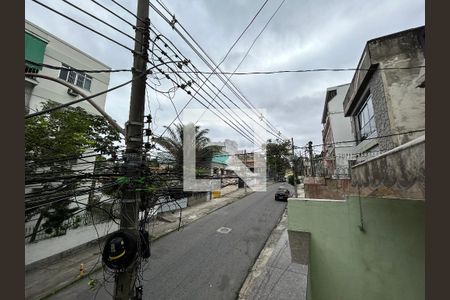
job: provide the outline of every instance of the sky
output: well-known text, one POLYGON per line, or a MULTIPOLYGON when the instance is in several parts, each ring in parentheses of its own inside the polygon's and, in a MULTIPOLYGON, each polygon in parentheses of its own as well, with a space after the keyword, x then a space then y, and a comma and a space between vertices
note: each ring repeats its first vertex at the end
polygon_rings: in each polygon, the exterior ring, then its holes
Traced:
MULTIPOLYGON (((367 40, 426 24, 424 0, 340 0, 285 0, 278 11, 258 38, 237 71, 242 72, 327 68, 356 68, 367 40)), ((354 71, 344 72, 323 72, 262 75, 234 75, 231 80, 239 90, 286 139, 293 138, 296 145, 303 146, 311 141, 315 144, 321 144, 322 116, 327 87, 349 83, 352 79, 354 71)), ((202 48, 216 63, 220 62, 266 0, 160 0, 202 48)), ((25 0, 25 18, 90 55, 114 69, 129 69, 132 65, 132 55, 129 51, 44 8, 30 0, 25 0)), ((146 113, 152 113, 154 133, 161 134, 176 116, 175 107, 178 113, 191 98, 181 89, 174 90, 170 80, 150 77, 148 83, 165 94, 147 88, 146 113)), ((233 72, 242 60, 251 45, 283 0, 269 0, 219 68, 225 72, 233 72)), ((39 1, 105 34, 130 48, 134 45, 132 40, 61 1, 50 0, 39 1)), ((200 114, 197 125, 210 130, 209 137, 214 141, 229 139, 237 141, 240 149, 254 150, 259 147, 251 143, 222 120, 209 116, 200 114)), ((154 10, 150 9, 150 22, 200 71, 211 71, 189 46, 154 10)), ((131 86, 130 85, 107 94, 106 110, 122 127, 128 119, 131 86)), ((134 31, 129 25, 88 0, 67 0, 134 37, 134 31)), ((223 112, 233 124, 239 123, 240 131, 257 127, 250 118, 257 119, 257 114, 252 110, 233 118, 227 112, 223 112)), ((220 98, 232 108, 248 108, 226 86, 220 98)), ((96 0, 133 24, 136 18, 109 0, 96 0)), ((131 73, 111 73, 110 88, 131 79, 131 73)), ((119 1, 129 11, 136 12, 137 0, 119 1)), ((187 117, 191 116, 187 109, 201 109, 202 105, 192 100, 185 111, 187 117)), ((214 74, 209 79, 211 83, 221 88, 222 84, 214 74)), ((206 94, 215 95, 205 85, 200 92, 207 98, 206 94)), ((151 0, 167 17, 171 18, 155 0, 151 0)), ((275 137, 268 132, 265 137, 257 135, 262 139, 275 137)), ((156 35, 151 35, 151 46, 156 35)))

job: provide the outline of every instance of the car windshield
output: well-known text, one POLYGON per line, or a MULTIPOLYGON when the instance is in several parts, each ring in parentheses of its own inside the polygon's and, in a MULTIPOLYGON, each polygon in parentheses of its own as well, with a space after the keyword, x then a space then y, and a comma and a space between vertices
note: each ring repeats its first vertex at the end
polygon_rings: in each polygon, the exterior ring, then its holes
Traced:
POLYGON ((276 191, 279 193, 284 193, 288 191, 288 190, 284 188, 280 188, 276 191))

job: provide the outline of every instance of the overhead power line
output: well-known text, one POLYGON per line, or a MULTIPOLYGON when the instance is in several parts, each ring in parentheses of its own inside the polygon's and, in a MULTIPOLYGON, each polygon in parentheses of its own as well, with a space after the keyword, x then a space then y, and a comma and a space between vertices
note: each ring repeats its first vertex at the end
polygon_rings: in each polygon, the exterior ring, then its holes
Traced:
MULTIPOLYGON (((221 70, 214 61, 192 36, 183 26, 182 24, 177 21, 172 13, 165 7, 166 12, 174 19, 170 20, 151 2, 150 3, 151 8, 167 23, 172 27, 175 31, 209 68, 216 74, 221 81, 225 83, 226 81, 222 76, 221 70), (193 42, 197 47, 197 48, 181 33, 175 25, 178 24, 181 28, 193 42), (196 49, 199 48, 204 54, 208 59, 208 60, 196 49), (220 71, 216 73, 216 69, 220 71)), ((250 109, 254 111, 259 118, 261 114, 256 108, 243 94, 230 79, 230 83, 226 83, 226 85, 232 93, 236 95, 240 101, 250 109)), ((270 122, 264 118, 263 121, 276 132, 280 132, 270 122)))
POLYGON ((123 48, 128 50, 134 53, 134 50, 125 45, 94 29, 60 12, 37 0, 31 0, 34 2, 55 13, 87 29, 96 34, 101 36, 106 39, 122 47, 123 48))
MULTIPOLYGON (((367 140, 371 140, 389 137, 401 135, 412 134, 412 133, 425 132, 425 128, 421 129, 420 129, 403 132, 396 133, 385 135, 376 136, 376 137, 365 138, 363 141, 367 140)), ((335 145, 339 144, 356 142, 360 142, 363 140, 346 140, 348 141, 343 141, 331 143, 319 144, 314 145, 311 147, 319 147, 331 145, 335 145)), ((301 146, 303 147, 296 146, 295 149, 306 149, 309 147, 307 146, 301 146)))
POLYGON ((69 67, 58 66, 42 63, 38 63, 25 59, 25 62, 33 65, 47 68, 51 69, 60 70, 74 71, 82 73, 104 73, 125 72, 130 72, 133 70, 131 69, 97 69, 99 70, 80 69, 69 67))
MULTIPOLYGON (((25 118, 26 119, 44 114, 59 109, 90 99, 91 99, 104 94, 122 87, 131 83, 136 80, 140 79, 141 78, 150 72, 154 68, 156 68, 160 65, 155 65, 155 66, 148 69, 144 72, 140 73, 139 75, 124 83, 118 85, 109 89, 102 91, 87 97, 85 97, 68 102, 55 107, 44 110, 34 113, 26 115, 25 118)), ((162 65, 165 63, 161 64, 162 65)))
POLYGON ((93 18, 105 25, 122 34, 136 42, 137 42, 140 44, 142 43, 138 41, 135 38, 121 30, 107 22, 90 13, 74 4, 66 0, 62 0, 62 1, 76 9, 93 18))
MULTIPOLYGON (((229 49, 223 58, 219 63, 217 66, 218 67, 223 63, 230 53, 234 47, 242 37, 244 34, 250 27, 256 18, 265 6, 267 4, 268 0, 265 0, 264 2, 250 22, 229 49)), ((159 0, 156 1, 159 3, 164 7, 159 0)))
MULTIPOLYGON (((285 0, 283 0, 275 11, 263 27, 261 31, 259 33, 255 38, 243 57, 239 63, 236 67, 233 73, 229 75, 225 82, 220 89, 219 92, 215 94, 215 97, 217 97, 218 93, 221 92, 223 88, 227 85, 231 78, 245 60, 256 42, 265 30, 271 21, 285 2, 285 0)), ((264 6, 267 2, 267 1, 262 5, 264 6)), ((219 64, 217 67, 219 67, 220 63, 219 64)))
MULTIPOLYGON (((67 219, 69 219, 74 216, 83 212, 87 211, 88 209, 88 205, 86 205, 86 207, 82 209, 80 209, 68 216, 67 219)), ((42 228, 38 230, 34 233, 28 234, 29 235, 25 235, 25 239, 29 238, 29 237, 33 236, 33 234, 39 233, 46 230, 46 228, 42 227, 42 228)), ((109 198, 104 200, 103 200, 99 202, 92 206, 91 207, 101 208, 98 205, 104 202, 109 201, 115 198, 109 198)))
POLYGON ((129 25, 133 28, 135 28, 135 25, 134 25, 125 19, 108 8, 94 0, 91 0, 93 3, 107 11, 116 17, 129 25))
MULTIPOLYGON (((275 133, 267 128, 263 127, 260 123, 251 117, 246 111, 241 108, 228 96, 224 93, 211 81, 208 79, 212 76, 210 74, 207 78, 205 75, 201 74, 205 79, 198 77, 198 78, 202 83, 196 91, 194 96, 200 92, 200 89, 206 92, 209 97, 220 106, 222 105, 215 100, 219 93, 231 102, 235 107, 239 109, 248 117, 253 121, 260 126, 269 133, 277 137, 276 132, 275 133), (209 89, 214 94, 214 98, 207 92, 203 89, 203 85, 204 86, 209 89), (214 87, 214 89, 210 86, 205 83, 208 83, 214 87)), ((181 57, 184 61, 189 61, 173 43, 163 35, 153 26, 155 30, 151 29, 157 36, 156 41, 160 40, 164 43, 164 47, 170 49, 174 53, 176 57, 181 57), (172 47, 176 49, 175 52, 172 47), (157 30, 158 32, 154 31, 157 30)), ((194 98, 192 96, 178 114, 166 128, 161 135, 162 136, 166 133, 168 129, 176 120, 179 116, 194 98)), ((163 49, 155 42, 156 47, 168 58, 172 60, 170 56, 165 52, 168 50, 163 49)), ((192 62, 187 65, 187 69, 192 70, 198 70, 192 62)), ((242 119, 238 114, 234 113, 243 123, 246 126, 251 129, 245 120, 242 119)), ((219 100, 230 109, 231 109, 219 95, 219 100)), ((184 73, 192 79, 187 73, 181 71, 180 73, 184 73)))
MULTIPOLYGON (((238 123, 241 128, 247 131, 250 135, 250 136, 253 134, 249 125, 241 118, 235 112, 235 114, 240 121, 239 121, 235 118, 233 114, 231 114, 229 110, 226 110, 227 114, 238 123), (245 128, 247 126, 250 130, 246 128, 245 128)), ((200 88, 196 90, 195 93, 198 94, 203 97, 199 92, 201 90, 206 93, 207 96, 212 99, 212 102, 209 102, 209 101, 205 99, 209 103, 210 103, 206 108, 208 109, 212 103, 213 102, 215 102, 219 105, 221 109, 225 109, 219 102, 215 101, 216 93, 215 97, 211 96, 203 87, 203 85, 209 80, 203 81, 205 80, 199 79, 204 83, 198 87, 200 88)), ((156 47, 162 51, 165 55, 167 58, 171 60, 171 62, 175 63, 171 57, 158 45, 155 43, 156 47)), ((229 109, 232 109, 220 98, 219 98, 225 106, 229 109)), ((213 94, 215 92, 212 88, 207 85, 206 85, 213 94)), ((186 80, 181 77, 178 72, 176 75, 180 77, 181 79, 185 81, 186 80)), ((191 76, 187 74, 190 79, 190 80, 194 80, 191 76)), ((214 84, 210 82, 217 89, 218 89, 214 84)), ((228 98, 230 101, 234 103, 231 99, 228 98)), ((155 54, 152 50, 151 53, 155 54)), ((179 116, 179 113, 177 113, 177 116, 179 116)), ((174 54, 175 52, 171 49, 174 54)), ((189 65, 188 63, 188 67, 190 68, 189 65)), ((170 48, 167 44, 166 45, 170 48)), ((160 57, 159 60, 161 61, 160 57)), ((239 108, 236 104, 235 105, 239 108)), ((170 66, 169 69, 171 69, 170 66)))
MULTIPOLYGON (((242 131, 235 123, 230 120, 225 116, 223 116, 224 118, 215 111, 212 111, 213 115, 214 114, 227 124, 229 126, 235 130, 241 135, 245 138, 252 143, 253 143, 251 135, 249 135, 242 131)), ((186 90, 187 95, 192 95, 193 98, 199 103, 207 109, 209 109, 207 105, 203 103, 203 101, 197 98, 196 98, 194 94, 193 96, 191 91, 186 90)), ((178 85, 178 82, 174 79, 168 75, 166 75, 166 78, 170 80, 175 84, 178 85)), ((212 103, 207 99, 206 99, 204 95, 200 94, 198 94, 201 98, 209 104, 212 103)), ((177 73, 176 73, 180 78, 182 80, 187 83, 187 80, 182 77, 177 73)), ((213 108, 217 108, 213 105, 212 104, 213 108)), ((168 66, 170 70, 172 68, 168 66)))
POLYGON ((80 102, 88 100, 107 93, 114 90, 122 87, 129 84, 138 78, 139 78, 143 76, 148 72, 145 72, 140 75, 126 82, 109 89, 102 91, 87 97, 85 97, 71 101, 61 105, 44 110, 34 113, 26 115, 25 118, 26 119, 33 117, 34 117, 48 113, 52 111, 60 109, 80 102))
MULTIPOLYGON (((358 71, 368 71, 374 69, 368 68, 315 68, 311 69, 307 69, 287 70, 263 71, 253 71, 231 72, 226 71, 220 72, 225 75, 231 74, 236 75, 268 75, 288 73, 300 73, 323 72, 335 72, 358 71)), ((387 67, 377 68, 377 70, 402 70, 415 69, 426 68, 425 64, 420 66, 400 67, 387 67)), ((207 74, 215 74, 215 72, 205 71, 185 71, 188 73, 193 73, 198 74, 196 73, 207 74)))
POLYGON ((145 23, 145 20, 144 20, 136 15, 136 14, 131 11, 116 1, 114 0, 110 0, 114 3, 121 8, 127 12, 135 18, 144 23, 145 23))

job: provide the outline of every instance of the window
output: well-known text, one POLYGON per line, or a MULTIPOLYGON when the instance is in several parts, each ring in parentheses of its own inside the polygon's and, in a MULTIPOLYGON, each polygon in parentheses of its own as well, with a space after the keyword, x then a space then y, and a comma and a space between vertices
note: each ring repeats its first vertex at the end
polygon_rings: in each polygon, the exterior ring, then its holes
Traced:
POLYGON ((374 113, 372 99, 372 95, 369 95, 365 103, 360 111, 357 116, 358 125, 359 129, 359 138, 362 140, 371 137, 375 136, 377 133, 376 129, 374 113))
MULTIPOLYGON (((82 88, 86 90, 90 91, 92 81, 92 77, 81 72, 78 72, 71 70, 62 69, 60 72, 59 78, 73 84, 82 88)), ((63 67, 66 68, 71 69, 71 67, 63 63, 63 67)))

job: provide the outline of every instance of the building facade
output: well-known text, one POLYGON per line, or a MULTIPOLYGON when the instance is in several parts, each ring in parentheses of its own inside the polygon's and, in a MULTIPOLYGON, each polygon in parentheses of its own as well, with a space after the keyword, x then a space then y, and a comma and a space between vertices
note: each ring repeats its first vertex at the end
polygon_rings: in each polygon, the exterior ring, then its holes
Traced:
POLYGON ((372 40, 367 43, 356 72, 346 94, 343 105, 345 116, 350 118, 353 138, 356 142, 354 154, 359 161, 351 167, 351 184, 343 197, 290 198, 288 202, 288 231, 293 261, 308 267, 307 299, 321 300, 334 299, 425 299, 425 228, 426 224, 425 183, 425 98, 424 47, 424 27, 418 27, 372 40))
MULTIPOLYGON (((88 96, 108 89, 110 78, 110 73, 87 73, 69 69, 88 70, 107 70, 111 68, 50 33, 30 22, 25 19, 25 86, 25 114, 41 111, 42 104, 50 100, 62 104, 78 99, 82 97, 75 90, 55 81, 39 77, 41 75, 67 82, 88 96), (57 69, 63 67, 68 69, 57 69), (56 69, 47 66, 57 67, 56 69)), ((94 173, 95 157, 91 155, 82 160, 73 161, 72 170, 87 173, 94 173)), ((91 114, 100 115, 99 111, 88 102, 84 101, 74 105, 81 107, 91 114)), ((38 183, 25 185, 25 195, 42 190, 42 184, 38 183)), ((35 225, 41 223, 35 221, 41 217, 29 221, 25 225, 25 236, 29 235, 35 229, 35 225)), ((105 110, 106 93, 92 99, 100 109, 105 110)), ((102 197, 101 192, 91 193, 77 197, 78 202, 87 203, 90 197, 102 197)), ((83 188, 95 187, 95 183, 89 181, 81 183, 83 188)), ((40 232, 36 239, 37 240, 49 237, 45 232, 40 232)), ((72 202, 71 207, 77 206, 72 202)), ((70 223, 71 219, 66 221, 70 223)))
MULTIPOLYGON (((25 73, 32 74, 40 74, 60 79, 74 85, 81 90, 88 96, 107 89, 110 81, 110 73, 86 73, 74 71, 53 69, 43 66, 41 64, 83 70, 107 70, 111 68, 50 33, 30 22, 25 19, 25 73)), ((75 91, 67 87, 56 82, 45 79, 31 76, 25 76, 25 113, 32 112, 40 109, 40 105, 48 100, 50 100, 60 103, 66 103, 80 97, 75 91)), ((90 104, 85 101, 77 104, 88 112, 94 114, 99 114, 97 110, 90 104)), ((100 108, 105 109, 106 93, 92 99, 100 108)))
POLYGON ((425 26, 408 30, 384 36, 368 41, 362 54, 355 73, 344 100, 344 110, 345 116, 351 119, 353 139, 357 141, 355 152, 362 154, 357 161, 363 161, 362 157, 368 157, 368 153, 379 154, 416 138, 424 134, 425 124, 425 58, 424 54, 425 26))
POLYGON ((349 84, 346 84, 328 88, 326 94, 324 108, 322 118, 322 122, 323 128, 322 132, 323 144, 323 153, 324 167, 327 174, 333 178, 348 178, 350 173, 349 168, 349 160, 352 160, 353 149, 354 145, 350 119, 344 116, 343 106, 344 98, 349 88, 349 84))

